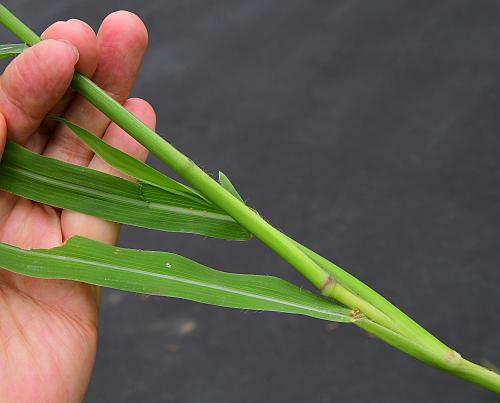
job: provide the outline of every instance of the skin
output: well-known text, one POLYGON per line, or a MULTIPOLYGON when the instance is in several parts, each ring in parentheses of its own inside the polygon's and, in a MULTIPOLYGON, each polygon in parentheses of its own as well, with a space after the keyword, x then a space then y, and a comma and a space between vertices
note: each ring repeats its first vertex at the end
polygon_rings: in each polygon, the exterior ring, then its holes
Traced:
MULTIPOLYGON (((46 115, 61 115, 101 137, 110 144, 143 161, 147 155, 146 150, 82 98, 76 95, 68 88, 75 68, 92 79, 140 119, 151 127, 155 127, 155 113, 148 103, 140 99, 127 99, 137 74, 147 45, 147 31, 140 19, 132 13, 118 11, 105 18, 96 34, 85 22, 74 20, 55 23, 44 32, 42 42, 24 52, 9 64, 0 78, 0 156, 3 151, 6 139, 17 142, 36 152, 55 158, 113 174, 120 175, 88 150, 64 127, 46 119, 46 115)), ((90 378, 95 357, 98 332, 98 289, 78 282, 29 278, 0 269, 0 402, 74 402, 82 400, 90 378)), ((57 246, 76 234, 107 243, 114 243, 118 237, 119 225, 78 213, 54 208, 0 192, 0 241, 24 248, 48 248, 57 246)))

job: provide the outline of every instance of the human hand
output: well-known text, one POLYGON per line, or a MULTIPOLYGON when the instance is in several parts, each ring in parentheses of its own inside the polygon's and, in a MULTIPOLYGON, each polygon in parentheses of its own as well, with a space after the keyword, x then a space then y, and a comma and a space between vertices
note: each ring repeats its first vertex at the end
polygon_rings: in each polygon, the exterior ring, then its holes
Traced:
MULTIPOLYGON (((155 126, 155 115, 153 110, 144 100, 127 98, 137 75, 147 43, 147 31, 138 16, 122 11, 108 15, 96 35, 88 25, 77 20, 55 23, 44 32, 42 42, 28 49, 10 63, 0 78, 0 156, 7 137, 35 152, 72 163, 118 175, 113 169, 93 154, 63 126, 45 119, 46 115, 60 115, 100 136, 107 142, 139 159, 145 160, 147 151, 85 100, 68 90, 75 67, 109 93, 135 115, 151 127, 155 126)), ((64 280, 45 280, 26 277, 0 269, 0 401, 5 402, 70 402, 82 400, 90 378, 96 351, 98 322, 97 301, 97 290, 90 285, 64 280)), ((107 243, 115 243, 119 229, 117 224, 74 212, 57 209, 8 194, 0 191, 0 241, 24 248, 49 248, 59 245, 72 236, 80 235, 107 243)))

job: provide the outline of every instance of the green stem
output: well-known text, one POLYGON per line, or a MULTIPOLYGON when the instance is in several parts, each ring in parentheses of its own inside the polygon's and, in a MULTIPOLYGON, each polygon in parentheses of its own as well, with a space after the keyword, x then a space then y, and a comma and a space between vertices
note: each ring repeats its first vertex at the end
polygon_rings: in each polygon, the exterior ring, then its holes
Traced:
POLYGON ((16 36, 28 45, 32 46, 40 41, 40 37, 8 10, 4 5, 0 3, 0 17, 2 25, 3 25, 16 36))
POLYGON ((453 373, 456 376, 462 379, 476 384, 492 391, 500 395, 500 375, 497 373, 486 368, 469 361, 463 358, 453 373))
POLYGON ((415 358, 427 364, 442 370, 462 379, 480 386, 500 395, 500 375, 490 370, 469 361, 463 358, 455 351, 450 349, 445 352, 429 349, 424 345, 420 344, 418 340, 410 339, 394 332, 366 318, 353 319, 353 323, 365 330, 373 334, 385 342, 415 358))
POLYGON ((331 273, 337 280, 343 284, 353 292, 363 297, 363 299, 374 307, 383 312, 392 319, 398 332, 409 337, 416 337, 423 343, 434 349, 438 349, 443 353, 449 352, 449 347, 434 336, 378 293, 362 282, 341 268, 315 252, 295 241, 296 245, 318 264, 327 271, 331 273))

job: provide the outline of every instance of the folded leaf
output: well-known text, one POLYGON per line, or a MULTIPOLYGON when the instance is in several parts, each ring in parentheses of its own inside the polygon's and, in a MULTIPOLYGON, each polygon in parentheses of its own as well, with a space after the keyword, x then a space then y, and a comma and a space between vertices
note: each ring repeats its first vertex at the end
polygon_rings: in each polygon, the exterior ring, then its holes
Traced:
POLYGON ((88 147, 103 160, 116 169, 142 182, 155 186, 172 193, 183 195, 196 201, 200 201, 209 202, 194 190, 168 177, 141 161, 111 146, 90 132, 67 120, 59 117, 52 117, 52 119, 60 122, 66 125, 88 147))
POLYGON ((304 315, 326 320, 341 322, 350 322, 349 310, 310 292, 299 288, 279 278, 268 276, 235 274, 218 271, 207 267, 181 256, 171 253, 134 250, 115 247, 76 236, 62 246, 50 249, 25 250, 4 244, 0 244, 0 266, 17 273, 42 278, 75 280, 97 285, 128 291, 180 298, 223 307, 281 312, 304 315))
POLYGON ((240 195, 227 176, 221 171, 219 171, 219 182, 223 188, 227 190, 230 193, 241 201, 244 202, 244 201, 240 195))
POLYGON ((12 142, 8 142, 0 165, 0 189, 39 202, 61 208, 77 211, 116 222, 165 231, 191 233, 233 240, 248 240, 252 235, 220 209, 201 200, 196 201, 183 195, 175 194, 147 184, 135 183, 90 169, 78 166, 35 154, 12 142))
POLYGON ((16 56, 24 51, 27 47, 25 44, 0 44, 0 59, 2 59, 16 56))

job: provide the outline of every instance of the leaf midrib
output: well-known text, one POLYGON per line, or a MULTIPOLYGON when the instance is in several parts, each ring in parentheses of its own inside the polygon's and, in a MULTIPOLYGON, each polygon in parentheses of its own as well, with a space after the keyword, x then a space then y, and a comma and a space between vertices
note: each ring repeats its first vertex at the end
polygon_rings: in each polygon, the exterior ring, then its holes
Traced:
MULTIPOLYGON (((109 193, 68 182, 60 179, 51 178, 20 167, 14 164, 7 162, 3 162, 4 166, 9 169, 22 174, 30 178, 40 180, 50 185, 65 189, 70 189, 85 195, 95 198, 98 196, 102 199, 122 202, 137 206, 187 215, 204 217, 222 221, 235 222, 230 216, 217 213, 182 207, 173 206, 142 200, 142 201, 124 196, 121 196, 113 193, 109 193)), ((141 190, 143 186, 139 184, 141 190)))

